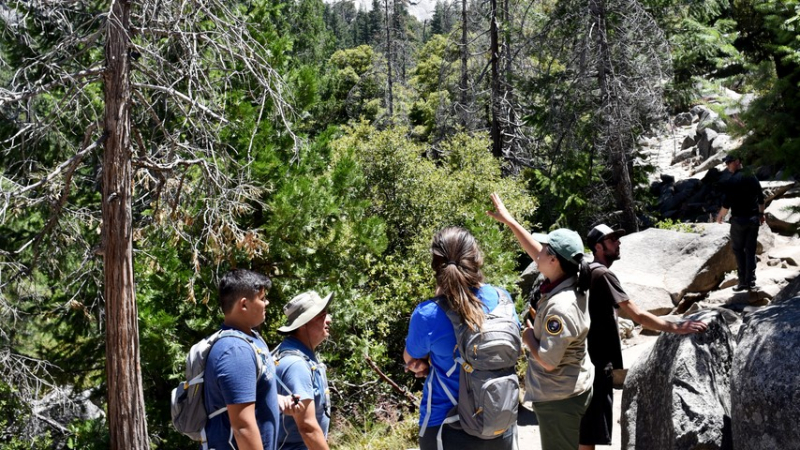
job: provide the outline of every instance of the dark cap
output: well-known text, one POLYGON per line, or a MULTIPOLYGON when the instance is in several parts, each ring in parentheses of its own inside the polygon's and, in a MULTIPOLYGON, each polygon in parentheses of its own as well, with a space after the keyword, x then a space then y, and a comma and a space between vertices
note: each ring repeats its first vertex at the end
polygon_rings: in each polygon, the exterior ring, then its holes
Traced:
POLYGON ((624 236, 627 232, 623 229, 611 229, 608 225, 604 224, 599 224, 590 230, 587 236, 587 241, 589 248, 593 251, 596 244, 608 237, 612 235, 616 235, 618 237, 624 236))
POLYGON ((723 163, 726 164, 727 164, 734 161, 740 159, 736 156, 731 154, 727 154, 723 159, 723 163))

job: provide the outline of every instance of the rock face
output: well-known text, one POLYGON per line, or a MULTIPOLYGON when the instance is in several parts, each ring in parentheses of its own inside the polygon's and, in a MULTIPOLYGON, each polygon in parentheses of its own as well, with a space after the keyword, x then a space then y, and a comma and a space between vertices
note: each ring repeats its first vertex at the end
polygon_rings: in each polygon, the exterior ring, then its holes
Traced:
POLYGON ((800 198, 789 198, 787 199, 776 199, 769 205, 766 211, 767 215, 767 222, 772 229, 782 234, 791 235, 797 231, 797 224, 800 220, 800 198))
POLYGON ((731 390, 731 410, 732 434, 737 450, 775 450, 800 449, 800 403, 800 372, 797 368, 800 363, 800 328, 800 296, 765 308, 748 315, 738 337, 738 344, 733 360, 731 390))
POLYGON ((725 272, 735 269, 736 263, 729 245, 729 229, 728 225, 704 224, 702 233, 686 233, 652 228, 641 232, 625 236, 621 240, 621 259, 613 264, 612 269, 621 281, 623 287, 632 299, 641 307, 651 312, 664 314, 669 311, 687 292, 705 292, 715 288, 724 277, 725 272))
POLYGON ((623 392, 621 425, 623 450, 667 450, 732 449, 730 410, 730 373, 734 350, 733 336, 722 314, 717 311, 703 311, 690 317, 706 321, 710 325, 706 333, 684 336, 666 333, 659 337, 649 355, 639 360, 628 372, 623 392))

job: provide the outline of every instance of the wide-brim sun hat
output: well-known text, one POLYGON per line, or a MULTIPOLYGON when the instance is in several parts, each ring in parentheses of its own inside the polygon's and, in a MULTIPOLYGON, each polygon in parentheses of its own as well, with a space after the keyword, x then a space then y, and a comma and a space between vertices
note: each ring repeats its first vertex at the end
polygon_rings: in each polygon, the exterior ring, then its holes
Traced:
POLYGON ((615 235, 616 237, 620 237, 625 236, 626 232, 623 228, 613 229, 605 224, 599 224, 590 230, 587 236, 587 243, 590 249, 594 249, 595 245, 611 235, 615 235))
POLYGON ((558 254, 575 265, 580 264, 575 260, 575 256, 582 254, 584 249, 582 240, 577 232, 568 229, 562 228, 553 231, 547 234, 535 233, 531 235, 536 241, 543 244, 548 244, 558 254))
POLYGON ((323 298, 315 291, 307 291, 296 296, 289 301, 283 308, 284 315, 288 318, 286 324, 278 329, 279 332, 286 333, 293 331, 301 327, 310 321, 320 313, 326 309, 332 298, 333 292, 323 298))

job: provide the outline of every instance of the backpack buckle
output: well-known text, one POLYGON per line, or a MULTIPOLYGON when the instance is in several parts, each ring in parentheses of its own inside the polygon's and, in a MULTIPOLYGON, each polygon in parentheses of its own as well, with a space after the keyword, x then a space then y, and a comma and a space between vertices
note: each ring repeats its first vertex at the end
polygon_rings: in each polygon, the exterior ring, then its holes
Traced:
POLYGON ((475 370, 474 369, 470 364, 465 362, 462 366, 466 373, 471 373, 475 370))

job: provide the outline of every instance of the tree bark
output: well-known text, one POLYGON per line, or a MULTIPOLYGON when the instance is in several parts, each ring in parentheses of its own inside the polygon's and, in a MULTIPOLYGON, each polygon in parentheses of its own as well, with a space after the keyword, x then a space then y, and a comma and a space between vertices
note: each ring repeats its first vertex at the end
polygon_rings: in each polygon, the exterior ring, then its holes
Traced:
POLYGON ((501 115, 501 103, 503 96, 501 89, 501 84, 499 66, 500 63, 499 58, 500 53, 499 44, 499 35, 497 21, 497 0, 490 0, 490 21, 491 87, 491 129, 490 133, 492 142, 492 154, 497 158, 503 158, 503 138, 500 115, 501 115))
POLYGON ((393 77, 392 70, 393 60, 391 34, 391 19, 389 11, 389 0, 384 0, 385 14, 385 22, 387 57, 387 78, 388 82, 387 105, 390 122, 393 117, 393 77))
POLYGON ((132 219, 131 212, 132 178, 130 134, 130 109, 131 87, 129 58, 130 2, 114 0, 107 22, 107 40, 105 48, 106 66, 104 93, 105 98, 104 131, 106 138, 104 148, 102 186, 102 198, 104 274, 104 292, 106 308, 106 371, 108 387, 108 412, 111 446, 115 450, 149 450, 149 443, 145 414, 140 363, 138 328, 138 315, 135 297, 132 250, 132 219))
POLYGON ((468 55, 468 42, 467 38, 468 34, 467 7, 467 0, 462 0, 462 9, 461 13, 462 19, 461 50, 460 54, 461 58, 461 74, 459 86, 460 92, 460 112, 462 124, 466 129, 468 125, 468 55))
POLYGON ((599 114, 603 123, 600 129, 599 138, 601 142, 601 148, 605 151, 612 170, 612 180, 617 206, 622 212, 622 227, 630 232, 638 232, 638 224, 627 152, 629 141, 626 137, 630 131, 622 122, 624 122, 622 109, 627 107, 619 102, 619 98, 608 78, 612 71, 612 61, 606 34, 607 30, 605 0, 590 0, 590 9, 595 26, 597 53, 597 76, 600 95, 600 103, 599 114))

